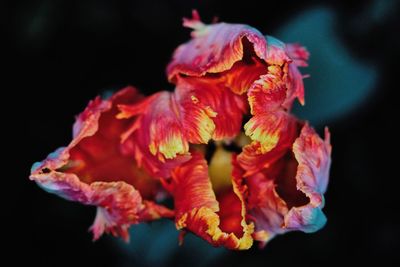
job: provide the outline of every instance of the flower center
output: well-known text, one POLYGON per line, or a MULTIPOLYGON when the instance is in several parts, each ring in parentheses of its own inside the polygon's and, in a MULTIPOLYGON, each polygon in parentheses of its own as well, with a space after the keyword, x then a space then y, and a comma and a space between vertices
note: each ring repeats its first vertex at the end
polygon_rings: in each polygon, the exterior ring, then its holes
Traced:
POLYGON ((215 142, 207 147, 206 157, 209 153, 209 176, 213 187, 213 191, 217 193, 231 187, 232 185, 232 168, 233 170, 232 161, 232 157, 234 153, 239 154, 244 146, 250 143, 251 141, 242 131, 236 138, 231 141, 219 141, 215 142))

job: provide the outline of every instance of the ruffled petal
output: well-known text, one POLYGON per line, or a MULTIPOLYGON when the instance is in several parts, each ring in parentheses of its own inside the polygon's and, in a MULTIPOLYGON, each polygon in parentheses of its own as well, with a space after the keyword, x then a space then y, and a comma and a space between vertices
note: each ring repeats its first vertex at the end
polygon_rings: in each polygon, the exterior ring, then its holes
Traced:
POLYGON ((194 14, 193 19, 184 19, 184 26, 195 29, 192 33, 193 40, 179 46, 174 53, 172 61, 167 68, 167 72, 169 80, 174 80, 175 76, 182 74, 189 76, 202 76, 208 73, 219 73, 227 70, 231 68, 235 62, 240 61, 243 57, 244 52, 243 43, 243 38, 253 44, 254 53, 261 59, 266 59, 266 41, 263 35, 257 30, 247 25, 239 24, 234 24, 220 23, 208 25, 201 22, 198 14, 194 14))
POLYGON ((196 144, 205 144, 211 139, 215 131, 215 124, 214 119, 218 114, 214 109, 214 105, 208 101, 205 101, 207 96, 198 91, 197 88, 201 88, 201 82, 199 81, 197 87, 195 86, 196 82, 190 82, 190 80, 182 79, 177 86, 175 90, 175 95, 178 103, 180 103, 182 127, 188 137, 189 142, 196 144))
POLYGON ((253 116, 244 126, 245 134, 250 137, 253 141, 258 142, 260 146, 261 153, 265 153, 273 149, 278 144, 280 137, 288 128, 295 119, 289 114, 287 106, 293 102, 293 97, 288 89, 288 76, 287 65, 284 65, 283 68, 275 65, 268 66, 268 72, 266 75, 262 75, 259 80, 255 81, 250 88, 247 93, 250 107, 250 111, 253 116))
POLYGON ((272 150, 266 153, 257 153, 253 146, 246 147, 238 157, 236 168, 239 174, 237 179, 246 186, 247 193, 246 203, 250 216, 254 220, 256 231, 253 235, 254 239, 265 243, 277 234, 281 234, 289 231, 298 230, 306 232, 314 232, 321 228, 326 223, 326 218, 322 211, 324 204, 323 194, 326 190, 329 174, 331 148, 329 138, 329 133, 326 129, 324 142, 307 123, 303 125, 296 124, 298 130, 289 135, 285 136, 285 141, 279 144, 272 150), (258 169, 251 168, 251 162, 263 167, 258 169))
POLYGON ((268 35, 266 36, 265 36, 267 43, 267 49, 265 61, 270 65, 274 65, 282 67, 285 63, 291 62, 291 60, 287 52, 286 48, 285 43, 279 40, 274 37, 268 35))
POLYGON ((213 191, 208 174, 207 162, 203 159, 201 153, 193 152, 192 159, 174 170, 170 183, 165 185, 174 196, 176 217, 175 218, 177 229, 185 229, 192 232, 201 237, 215 246, 224 246, 230 249, 247 249, 251 247, 253 238, 252 240, 253 225, 246 222, 246 208, 245 208, 242 194, 234 182, 233 189, 221 195, 219 203, 213 191), (237 230, 238 222, 238 217, 239 219, 240 231, 237 230))
POLYGON ((133 120, 131 127, 122 135, 123 145, 126 151, 132 151, 139 166, 143 166, 151 175, 159 177, 169 177, 172 169, 190 158, 189 149, 189 140, 190 136, 186 133, 193 128, 184 128, 181 118, 181 106, 177 102, 173 93, 164 91, 157 93, 138 103, 131 105, 119 105, 120 112, 117 117, 120 119, 129 119, 133 120))
POLYGON ((264 114, 281 108, 282 103, 286 100, 286 85, 284 81, 285 74, 281 68, 274 66, 269 66, 268 69, 268 74, 260 76, 262 77, 253 83, 248 92, 248 99, 250 107, 251 114, 256 115, 264 114))
POLYGON ((268 74, 261 76, 259 80, 255 81, 247 93, 250 107, 250 111, 253 116, 244 126, 245 134, 251 138, 254 141, 260 144, 260 152, 265 153, 271 150, 275 147, 279 140, 281 133, 285 131, 291 117, 282 107, 282 105, 286 98, 286 84, 284 81, 286 75, 280 67, 274 66, 270 66, 268 69, 268 74))
POLYGON ((90 204, 93 205, 98 206, 95 220, 91 228, 94 235, 94 240, 98 239, 104 232, 111 233, 115 236, 120 236, 127 241, 129 240, 129 235, 128 231, 130 224, 135 224, 139 222, 139 214, 144 208, 142 197, 138 191, 134 189, 134 187, 124 182, 94 182, 90 184, 91 193, 90 204))
POLYGON ((276 112, 272 112, 266 115, 258 115, 254 116, 246 123, 244 127, 246 135, 256 142, 259 146, 260 153, 265 153, 270 151, 276 146, 279 141, 281 135, 287 127, 288 122, 289 118, 287 113, 280 111, 276 112))
MULTIPOLYGON (((234 138, 240 132, 241 128, 243 115, 247 112, 248 108, 246 97, 235 94, 219 79, 207 77, 197 78, 187 77, 185 78, 178 78, 176 93, 184 104, 183 109, 183 113, 187 116, 182 118, 191 123, 196 122, 196 118, 199 118, 199 127, 195 128, 200 133, 203 131, 207 133, 207 138, 211 134, 212 139, 217 140, 234 138), (203 126, 208 124, 207 117, 203 118, 196 115, 196 106, 202 106, 208 116, 212 121, 214 127, 209 132, 210 127, 203 126)), ((201 142, 192 142, 196 144, 201 142)))
POLYGON ((157 93, 138 104, 130 105, 120 105, 121 112, 117 117, 121 119, 138 116, 134 124, 129 133, 133 133, 135 131, 141 131, 146 132, 146 137, 145 142, 152 155, 157 156, 162 162, 162 160, 175 158, 178 154, 187 154, 189 148, 187 139, 183 131, 180 119, 179 118, 179 107, 172 93, 164 91, 164 92, 157 93))
POLYGON ((244 41, 245 53, 241 61, 236 62, 230 69, 219 74, 220 79, 224 82, 225 86, 229 88, 233 93, 240 95, 244 94, 251 86, 253 82, 259 79, 261 75, 267 74, 267 64, 263 61, 256 57, 252 51, 251 44, 248 43, 248 41, 244 41))
MULTIPOLYGON (((237 159, 238 163, 245 171, 244 176, 250 176, 267 168, 283 157, 292 146, 294 141, 297 137, 299 133, 298 122, 294 117, 290 117, 285 119, 281 125, 277 129, 277 135, 280 137, 276 144, 272 149, 267 152, 265 148, 262 148, 261 142, 255 141, 243 147, 242 152, 238 155, 237 159)), ((265 125, 260 122, 256 125, 265 125)), ((268 116, 265 118, 273 118, 273 116, 268 116)), ((285 113, 281 116, 288 116, 285 113)), ((272 123, 276 123, 274 120, 272 123)), ((256 119, 258 117, 253 117, 256 119)))
POLYGON ((99 97, 89 103, 85 111, 78 116, 73 128, 73 139, 67 147, 59 149, 50 155, 43 162, 35 163, 32 169, 30 178, 45 190, 72 201, 77 201, 87 205, 93 205, 98 207, 96 218, 91 230, 94 234, 94 239, 99 238, 103 232, 109 232, 115 235, 120 236, 127 240, 129 236, 127 230, 130 225, 145 220, 161 217, 173 217, 173 212, 154 203, 147 205, 161 189, 161 184, 136 166, 130 154, 125 154, 121 146, 120 136, 130 125, 131 121, 122 121, 115 118, 118 111, 117 104, 123 104, 134 103, 142 98, 135 89, 129 87, 120 91, 107 100, 101 100, 99 97), (145 214, 153 214, 154 216, 145 216, 145 214))
POLYGON ((286 44, 286 49, 287 53, 292 60, 295 65, 301 67, 307 67, 308 65, 308 60, 310 55, 307 49, 299 44, 298 43, 295 43, 291 44, 286 44))
MULTIPOLYGON (((267 47, 267 56, 266 61, 270 66, 274 67, 272 75, 276 75, 277 70, 280 70, 280 75, 281 81, 279 81, 281 88, 283 85, 286 89, 286 98, 282 105, 285 109, 290 109, 294 100, 297 98, 302 105, 304 105, 304 89, 303 78, 306 77, 301 74, 298 67, 304 67, 308 66, 307 61, 309 57, 309 54, 305 47, 298 44, 286 44, 271 36, 266 36, 268 46, 267 47)), ((269 73, 271 73, 271 69, 269 67, 269 73)))
MULTIPOLYGON (((282 223, 285 213, 287 213, 288 209, 285 202, 280 197, 276 191, 275 188, 274 180, 262 173, 257 173, 247 177, 243 181, 247 194, 246 204, 249 211, 249 217, 253 219, 255 223, 255 231, 253 234, 253 238, 258 241, 265 243, 279 233, 282 233, 282 223)), ((242 179, 240 175, 240 167, 236 166, 237 180, 242 179)))
POLYGON ((306 104, 305 103, 304 94, 304 87, 303 78, 307 77, 307 75, 302 75, 297 67, 304 67, 309 66, 307 62, 309 57, 309 53, 306 48, 298 44, 286 44, 286 50, 288 54, 292 61, 289 65, 288 74, 288 96, 286 102, 282 105, 290 109, 291 106, 294 99, 297 98, 302 105, 306 104))
POLYGON ((293 144, 293 153, 298 165, 296 175, 296 188, 305 194, 309 199, 309 204, 295 208, 288 213, 285 219, 285 227, 292 230, 300 230, 306 232, 315 232, 325 225, 326 219, 321 210, 324 206, 324 194, 328 185, 329 177, 329 173, 331 162, 331 155, 330 134, 328 128, 325 128, 325 140, 322 140, 308 124, 305 124, 299 136, 293 144))

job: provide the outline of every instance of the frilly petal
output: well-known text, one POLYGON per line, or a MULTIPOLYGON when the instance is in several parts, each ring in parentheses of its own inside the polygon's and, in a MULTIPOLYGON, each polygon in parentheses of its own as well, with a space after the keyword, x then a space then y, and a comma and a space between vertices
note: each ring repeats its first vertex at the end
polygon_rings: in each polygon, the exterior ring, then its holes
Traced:
POLYGON ((298 164, 296 175, 296 188, 305 194, 309 199, 309 203, 306 205, 292 208, 285 218, 285 227, 290 230, 300 230, 306 232, 315 232, 324 226, 326 222, 326 218, 321 210, 324 206, 324 194, 328 185, 329 177, 329 173, 331 162, 331 155, 330 134, 328 128, 325 128, 325 140, 322 140, 314 130, 306 123, 301 131, 300 135, 293 144, 293 152, 298 164))
POLYGON ((298 230, 302 231, 306 233, 312 233, 317 231, 323 227, 326 224, 327 220, 325 215, 320 208, 309 206, 303 207, 293 207, 286 215, 284 219, 284 227, 289 230, 298 230))
POLYGON ((276 234, 284 232, 281 227, 284 215, 288 210, 285 202, 280 197, 276 191, 275 188, 274 180, 262 173, 256 173, 246 178, 244 181, 248 197, 246 202, 249 212, 249 217, 253 219, 255 224, 255 231, 253 234, 253 238, 264 243, 273 238, 276 234))
POLYGON ((280 136, 285 132, 291 123, 295 120, 289 112, 289 107, 292 103, 297 93, 295 95, 290 91, 292 85, 288 82, 291 78, 288 74, 288 64, 282 67, 275 65, 268 66, 268 74, 260 76, 260 79, 255 81, 250 88, 247 93, 250 107, 250 111, 253 116, 244 126, 245 134, 250 137, 253 141, 258 142, 260 146, 261 153, 265 153, 271 150, 278 144, 280 136))
POLYGON ((103 232, 109 232, 128 240, 129 236, 127 231, 130 225, 141 221, 164 217, 173 217, 173 212, 150 201, 156 197, 161 185, 137 167, 132 159, 131 155, 124 154, 120 142, 120 135, 129 127, 131 122, 118 120, 114 117, 118 113, 117 105, 132 103, 142 98, 135 89, 129 87, 120 91, 107 100, 101 100, 99 97, 89 103, 85 111, 78 116, 73 128, 73 139, 69 145, 52 153, 43 162, 35 163, 32 169, 30 178, 45 190, 72 201, 77 201, 87 205, 93 205, 98 207, 96 218, 91 230, 94 234, 94 239, 99 238, 103 232))
POLYGON ((297 66, 301 67, 305 67, 308 66, 308 60, 310 55, 307 49, 299 44, 298 43, 294 43, 292 44, 286 44, 286 49, 288 56, 292 59, 294 64, 297 66))
MULTIPOLYGON (((243 115, 247 112, 248 108, 247 102, 245 96, 238 95, 229 90, 220 79, 210 78, 197 78, 188 77, 184 78, 178 78, 176 92, 185 104, 183 113, 188 116, 183 118, 189 122, 193 123, 199 121, 199 127, 185 127, 188 129, 198 129, 197 132, 206 132, 208 138, 210 134, 213 140, 217 140, 234 138, 241 130, 243 115), (198 116, 196 113, 199 106, 202 106, 208 116, 198 116), (215 126, 209 131, 205 131, 211 127, 203 126, 208 124, 208 117, 215 126)), ((201 142, 192 142, 196 144, 201 142)))
POLYGON ((231 68, 234 63, 242 59, 244 52, 242 39, 246 39, 253 45, 255 54, 261 59, 266 59, 266 41, 263 35, 257 30, 247 25, 239 24, 234 24, 220 23, 208 25, 201 22, 197 13, 193 18, 184 20, 184 25, 194 29, 192 33, 193 39, 186 43, 179 46, 174 53, 172 61, 167 68, 167 72, 169 80, 174 80, 175 76, 182 74, 189 76, 202 76, 208 73, 217 73, 225 71, 231 68))
POLYGON ((177 228, 189 230, 215 246, 224 246, 230 249, 246 249, 250 248, 253 242, 251 235, 253 232, 253 225, 246 222, 246 209, 243 201, 243 197, 238 187, 233 183, 233 195, 229 195, 230 193, 222 195, 219 203, 212 189, 212 186, 208 174, 207 162, 203 159, 201 153, 193 152, 192 159, 174 170, 171 181, 165 185, 174 196, 176 217, 175 218, 177 228), (231 208, 232 201, 239 204, 239 210, 235 209, 239 217, 239 223, 241 230, 238 236, 236 227, 237 223, 237 217, 233 216, 231 208), (227 229, 235 232, 226 232, 227 229))
POLYGON ((282 66, 286 63, 292 61, 287 53, 287 52, 285 44, 281 41, 274 37, 268 35, 266 36, 265 36, 267 43, 267 51, 266 53, 267 55, 265 59, 268 64, 271 65, 282 66))
POLYGON ((268 66, 268 74, 262 76, 252 84, 247 94, 250 107, 251 114, 256 115, 263 114, 279 109, 282 105, 286 98, 286 85, 285 81, 286 75, 283 70, 279 67, 275 66, 268 66))
POLYGON ((151 175, 159 177, 166 177, 170 176, 170 171, 175 167, 190 158, 189 149, 189 141, 186 132, 187 128, 182 127, 181 112, 181 106, 176 100, 174 93, 163 91, 155 94, 138 103, 131 105, 119 105, 120 112, 117 117, 122 120, 127 119, 133 120, 131 127, 122 135, 123 145, 126 150, 134 154, 136 160, 139 166, 143 166, 151 175))
POLYGON ((135 224, 139 222, 139 214, 144 207, 140 193, 130 185, 124 182, 95 182, 90 185, 91 191, 91 195, 90 204, 98 206, 95 220, 91 228, 94 235, 94 240, 98 239, 104 232, 111 233, 115 236, 120 236, 127 241, 129 240, 129 235, 128 231, 130 224, 135 224))
MULTIPOLYGON (((276 128, 277 136, 279 136, 276 144, 272 149, 267 152, 260 142, 256 141, 244 146, 241 153, 238 155, 237 160, 238 164, 245 170, 244 176, 250 176, 267 168, 283 157, 292 146, 294 141, 299 133, 298 124, 299 122, 295 118, 284 113, 280 115, 285 118, 281 122, 280 128, 276 128)), ((265 118, 274 119, 273 115, 269 116, 261 116, 261 119, 265 118)), ((267 127, 262 122, 257 122, 259 126, 267 127)), ((272 121, 272 126, 275 123, 279 123, 279 121, 272 121)), ((257 119, 256 115, 253 120, 257 119)), ((270 127, 266 129, 271 129, 271 125, 270 127)))
POLYGON ((303 78, 308 76, 303 76, 297 67, 304 67, 308 66, 307 59, 308 61, 309 55, 307 49, 299 44, 286 44, 271 36, 266 36, 268 46, 266 63, 267 61, 270 66, 274 66, 276 70, 279 69, 283 72, 281 75, 282 81, 285 85, 286 91, 286 98, 282 106, 287 109, 291 108, 293 101, 297 98, 302 105, 304 105, 304 89, 303 78))
POLYGON ((254 141, 260 144, 260 152, 265 153, 273 149, 278 143, 281 133, 285 131, 291 117, 282 106, 282 105, 286 98, 286 85, 285 80, 286 74, 280 67, 272 65, 268 67, 268 74, 261 76, 259 80, 255 81, 250 88, 247 93, 250 107, 250 111, 253 116, 244 126, 245 134, 251 138, 254 141))
POLYGON ((305 104, 304 93, 304 87, 303 78, 307 77, 307 75, 302 75, 297 67, 304 67, 309 66, 307 62, 309 57, 309 53, 306 48, 298 44, 286 44, 286 50, 288 54, 292 61, 289 65, 288 74, 288 96, 286 101, 283 105, 288 108, 290 108, 292 103, 296 97, 303 106, 305 104))
POLYGON ((293 152, 298 164, 297 172, 296 176, 297 188, 306 194, 310 199, 311 204, 314 206, 323 206, 323 195, 325 192, 328 184, 331 159, 331 155, 330 134, 328 128, 325 128, 325 140, 322 140, 314 130, 306 123, 302 129, 300 135, 293 144, 293 152))
POLYGON ((128 106, 129 105, 119 105, 121 112, 118 116, 119 119, 130 118, 139 115, 129 133, 133 133, 133 131, 142 131, 147 133, 147 137, 145 142, 152 155, 156 156, 162 160, 175 158, 179 154, 187 154, 189 149, 188 141, 184 134, 181 123, 179 119, 179 107, 172 93, 164 91, 154 94, 140 103, 128 106))
POLYGON ((319 230, 326 223, 326 218, 322 211, 324 204, 323 194, 327 186, 329 174, 331 148, 329 138, 329 131, 325 129, 325 140, 321 139, 307 123, 303 125, 296 123, 297 129, 301 128, 300 132, 286 136, 284 142, 280 143, 272 150, 264 154, 258 152, 250 145, 238 156, 236 168, 240 170, 238 180, 245 185, 247 192, 246 203, 250 217, 254 220, 256 231, 253 235, 254 239, 265 243, 277 234, 281 234, 289 231, 298 230, 306 232, 313 232, 319 230), (263 168, 252 169, 250 163, 259 164, 263 168))
MULTIPOLYGON (((228 70, 224 72, 220 73, 220 78, 224 83, 226 87, 236 94, 241 95, 245 93, 251 86, 253 82, 259 79, 261 75, 267 74, 267 64, 258 58, 254 55, 251 48, 247 48, 244 55, 242 60, 237 62, 228 70)), ((244 42, 245 47, 249 47, 251 45, 247 42, 244 42)))
POLYGON ((277 111, 262 115, 256 115, 251 118, 244 126, 245 134, 251 138, 254 141, 253 146, 259 145, 259 152, 264 154, 272 150, 278 143, 281 136, 287 128, 290 119, 290 115, 285 112, 281 111, 277 111))
POLYGON ((191 82, 190 80, 181 79, 175 90, 175 94, 178 102, 180 103, 181 109, 182 128, 187 136, 189 141, 194 144, 205 144, 211 139, 214 134, 216 126, 214 120, 214 119, 218 114, 215 110, 215 105, 206 101, 207 95, 203 94, 196 88, 201 88, 201 82, 191 82))

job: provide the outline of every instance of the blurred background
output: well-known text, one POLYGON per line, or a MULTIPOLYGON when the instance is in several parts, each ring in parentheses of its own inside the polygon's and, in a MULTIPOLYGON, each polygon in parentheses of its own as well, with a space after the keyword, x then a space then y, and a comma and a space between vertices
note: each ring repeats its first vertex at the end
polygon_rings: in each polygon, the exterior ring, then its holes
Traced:
POLYGON ((17 138, 17 152, 6 169, 13 171, 5 179, 16 184, 5 190, 12 195, 6 202, 12 213, 3 214, 12 225, 4 230, 13 234, 12 242, 7 243, 7 252, 21 254, 13 260, 28 260, 32 266, 213 266, 273 266, 295 264, 300 266, 365 261, 392 264, 399 263, 400 223, 396 216, 399 211, 398 150, 399 136, 395 128, 399 121, 395 97, 398 90, 399 34, 399 1, 380 0, 362 1, 242 1, 199 1, 179 0, 107 1, 40 0, 36 1, 1 1, 0 12, 4 42, 10 49, 4 50, 11 60, 7 65, 6 78, 11 80, 10 94, 16 94, 5 101, 14 104, 16 111, 10 111, 12 135, 17 138), (302 71, 311 75, 306 81, 306 107, 295 106, 295 113, 312 123, 320 133, 326 124, 332 132, 333 161, 325 211, 329 221, 324 229, 314 234, 292 233, 277 237, 261 251, 255 245, 250 251, 236 252, 213 248, 198 238, 188 235, 182 248, 177 245, 177 234, 172 223, 167 221, 132 227, 130 245, 112 237, 104 237, 93 243, 87 230, 94 218, 95 208, 69 202, 46 193, 28 179, 31 163, 44 159, 48 153, 70 141, 74 116, 84 109, 89 100, 105 91, 133 84, 146 94, 162 90, 172 90, 165 77, 165 68, 175 48, 189 39, 189 30, 181 27, 181 18, 190 16, 193 8, 197 9, 205 22, 210 22, 215 15, 222 21, 249 24, 286 42, 301 42, 311 53, 310 66, 302 71))

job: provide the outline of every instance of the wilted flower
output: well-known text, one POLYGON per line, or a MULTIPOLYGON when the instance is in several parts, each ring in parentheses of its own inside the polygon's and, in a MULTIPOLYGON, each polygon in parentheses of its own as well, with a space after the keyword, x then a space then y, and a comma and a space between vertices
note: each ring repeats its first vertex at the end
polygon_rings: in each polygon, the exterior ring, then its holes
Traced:
POLYGON ((74 128, 74 138, 66 148, 60 148, 45 160, 33 166, 31 178, 46 190, 71 200, 99 207, 92 229, 96 240, 105 230, 128 240, 128 227, 133 224, 165 217, 174 219, 177 228, 183 232, 190 231, 216 246, 224 246, 231 249, 249 249, 255 239, 264 244, 275 235, 294 230, 312 232, 321 228, 327 220, 321 210, 324 204, 323 196, 328 182, 331 149, 328 129, 323 141, 308 124, 297 119, 289 112, 296 97, 304 105, 303 77, 297 68, 307 65, 308 51, 297 44, 285 44, 246 25, 219 23, 207 25, 200 21, 198 14, 194 11, 193 18, 184 20, 184 25, 193 29, 191 40, 177 48, 167 69, 168 78, 176 87, 174 92, 160 92, 148 97, 140 96, 135 89, 128 87, 103 100, 96 98, 77 119, 74 128), (161 204, 166 197, 175 200, 172 210, 161 204))

